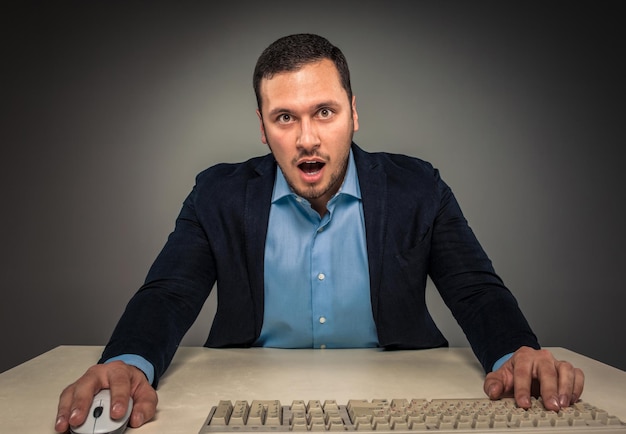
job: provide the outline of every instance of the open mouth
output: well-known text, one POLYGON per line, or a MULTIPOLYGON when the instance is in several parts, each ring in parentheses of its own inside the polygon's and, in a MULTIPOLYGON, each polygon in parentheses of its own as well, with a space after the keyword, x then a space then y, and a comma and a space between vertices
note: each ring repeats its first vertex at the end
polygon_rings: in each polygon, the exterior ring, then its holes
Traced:
POLYGON ((324 167, 325 163, 316 161, 306 161, 298 165, 298 168, 304 173, 309 175, 317 173, 324 167))

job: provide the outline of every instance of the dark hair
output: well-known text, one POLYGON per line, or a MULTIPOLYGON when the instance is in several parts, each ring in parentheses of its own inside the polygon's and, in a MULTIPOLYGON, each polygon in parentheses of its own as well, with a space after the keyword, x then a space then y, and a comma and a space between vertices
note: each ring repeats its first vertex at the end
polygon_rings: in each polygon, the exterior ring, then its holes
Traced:
POLYGON ((276 73, 299 70, 304 65, 326 59, 333 61, 339 73, 342 86, 346 91, 350 102, 352 98, 349 69, 345 57, 339 48, 331 44, 326 38, 313 34, 295 34, 280 38, 265 49, 258 59, 253 76, 253 85, 259 110, 261 109, 260 83, 262 79, 271 79, 276 73))

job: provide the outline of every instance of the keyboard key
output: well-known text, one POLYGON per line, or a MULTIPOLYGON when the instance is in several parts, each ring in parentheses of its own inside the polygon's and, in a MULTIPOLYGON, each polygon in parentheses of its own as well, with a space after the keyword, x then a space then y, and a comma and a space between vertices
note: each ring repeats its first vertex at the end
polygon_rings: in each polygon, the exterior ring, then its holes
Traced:
POLYGON ((240 425, 244 425, 246 424, 249 408, 247 401, 239 401, 241 400, 235 402, 231 416, 229 424, 235 426, 240 425))
POLYGON ((218 405, 210 422, 214 425, 228 425, 232 411, 233 410, 232 403, 229 401, 221 400, 218 405))

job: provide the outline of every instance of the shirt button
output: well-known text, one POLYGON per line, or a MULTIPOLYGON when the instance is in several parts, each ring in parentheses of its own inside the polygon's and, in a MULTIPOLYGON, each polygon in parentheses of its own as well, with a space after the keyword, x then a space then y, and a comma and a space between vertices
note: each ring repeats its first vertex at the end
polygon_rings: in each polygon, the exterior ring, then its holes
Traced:
POLYGON ((319 281, 320 280, 321 281, 325 279, 325 274, 321 273, 319 273, 317 277, 319 281))
POLYGON ((320 324, 324 324, 326 322, 326 318, 322 316, 322 317, 319 318, 319 320, 320 324))
POLYGON ((317 232, 320 233, 324 231, 324 227, 321 227, 317 229, 317 232))
POLYGON ((320 349, 326 349, 326 345, 325 344, 321 344, 323 345, 320 345, 320 349))

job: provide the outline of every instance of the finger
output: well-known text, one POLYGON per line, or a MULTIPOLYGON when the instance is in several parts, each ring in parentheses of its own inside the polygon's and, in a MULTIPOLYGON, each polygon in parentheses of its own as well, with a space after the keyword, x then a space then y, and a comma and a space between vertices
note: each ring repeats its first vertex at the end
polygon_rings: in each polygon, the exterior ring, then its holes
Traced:
POLYGON ((505 387, 502 377, 501 373, 497 372, 490 372, 486 377, 484 383, 484 391, 487 396, 493 400, 499 399, 503 396, 505 387))
POLYGON ((118 419, 122 417, 126 414, 129 403, 129 399, 131 395, 131 389, 132 373, 129 366, 122 362, 117 361, 106 364, 106 368, 108 386, 110 390, 111 397, 110 408, 110 414, 113 419, 118 419))
POLYGON ((66 432, 69 428, 69 419, 72 405, 73 395, 73 384, 64 389, 60 396, 59 401, 57 413, 57 417, 55 425, 55 431, 61 433, 66 432))
POLYGON ((90 382, 79 382, 75 384, 72 400, 71 411, 70 416, 68 421, 71 426, 78 426, 83 424, 92 406, 94 396, 101 388, 97 383, 89 381, 90 382))
POLYGON ((571 363, 564 361, 555 362, 558 375, 558 403, 561 408, 569 406, 572 400, 575 377, 575 371, 571 363))
POLYGON ((579 368, 575 368, 574 371, 575 375, 574 376, 574 380, 573 391, 570 404, 577 402, 582 394, 584 386, 585 378, 583 371, 579 368))
POLYGON ((509 397, 513 396, 513 385, 514 387, 512 364, 508 362, 496 371, 491 372, 486 376, 484 384, 484 391, 490 399, 499 399, 505 397, 509 397))
POLYGON ((111 362, 107 369, 111 394, 111 415, 115 418, 123 417, 126 413, 127 409, 130 404, 129 399, 132 395, 133 400, 132 405, 132 410, 129 422, 130 427, 137 428, 150 420, 155 416, 158 400, 156 392, 153 387, 149 384, 145 374, 139 369, 134 366, 125 364, 121 362, 111 362))
POLYGON ((59 401, 55 430, 59 432, 64 432, 71 426, 79 426, 84 422, 91 407, 94 394, 100 389, 98 378, 90 368, 80 379, 65 389, 60 396, 59 401))
POLYGON ((543 361, 538 363, 537 370, 537 379, 540 385, 540 392, 543 402, 544 407, 549 410, 555 411, 559 411, 561 407, 559 401, 559 374, 556 367, 556 363, 553 361, 543 361))
POLYGON ((526 409, 530 408, 531 404, 531 388, 533 377, 533 367, 530 359, 523 357, 517 357, 513 365, 513 379, 514 397, 517 404, 519 406, 526 409))
POLYGON ((146 380, 145 383, 138 387, 135 392, 133 409, 129 423, 131 427, 136 428, 151 420, 155 415, 158 402, 158 397, 156 392, 146 380))

